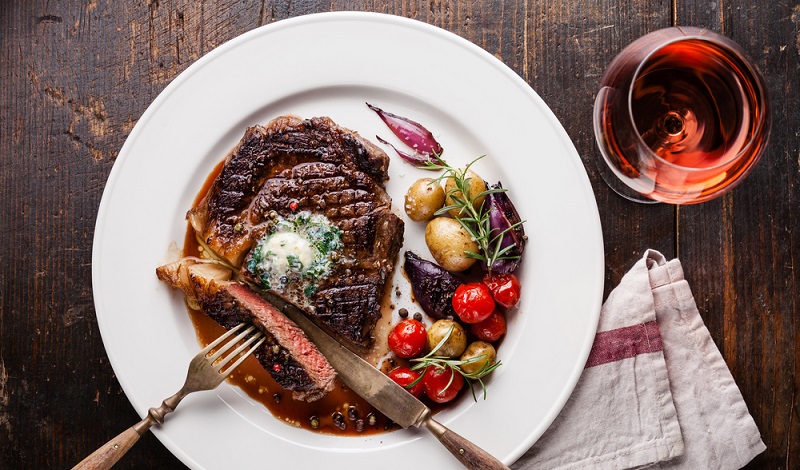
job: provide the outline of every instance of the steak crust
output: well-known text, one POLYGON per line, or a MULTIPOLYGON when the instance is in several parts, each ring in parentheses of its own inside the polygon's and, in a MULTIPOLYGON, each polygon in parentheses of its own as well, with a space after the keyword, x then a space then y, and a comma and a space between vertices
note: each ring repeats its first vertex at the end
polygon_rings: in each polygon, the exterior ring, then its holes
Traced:
POLYGON ((247 269, 246 257, 257 241, 265 235, 276 218, 286 218, 300 211, 322 214, 342 231, 343 253, 327 277, 321 280, 314 293, 302 298, 296 293, 276 292, 301 307, 335 333, 356 344, 367 345, 371 340, 371 332, 380 316, 380 302, 403 240, 403 221, 391 212, 391 199, 384 189, 389 159, 383 151, 354 132, 340 127, 326 117, 304 120, 290 116, 282 116, 265 125, 248 128, 240 142, 227 158, 221 172, 199 205, 186 215, 197 233, 211 249, 237 267, 241 266, 244 279, 258 282, 247 269))

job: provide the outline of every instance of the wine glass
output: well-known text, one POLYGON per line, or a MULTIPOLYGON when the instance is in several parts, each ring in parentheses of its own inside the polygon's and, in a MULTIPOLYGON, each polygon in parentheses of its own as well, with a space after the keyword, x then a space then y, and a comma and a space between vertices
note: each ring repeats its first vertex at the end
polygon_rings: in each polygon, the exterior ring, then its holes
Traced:
POLYGON ((769 104, 763 77, 736 43, 714 32, 694 27, 673 27, 656 31, 640 38, 629 45, 612 61, 602 79, 594 107, 594 129, 597 142, 607 165, 598 164, 601 176, 612 189, 630 200, 647 203, 664 202, 676 204, 700 203, 721 195, 742 181, 762 155, 769 135, 770 123, 769 104))

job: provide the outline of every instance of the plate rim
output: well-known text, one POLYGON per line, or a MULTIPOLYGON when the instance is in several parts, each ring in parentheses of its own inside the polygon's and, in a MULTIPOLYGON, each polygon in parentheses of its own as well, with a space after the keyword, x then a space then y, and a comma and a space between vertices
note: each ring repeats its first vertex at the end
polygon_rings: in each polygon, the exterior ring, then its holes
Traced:
MULTIPOLYGON (((592 305, 592 331, 583 342, 578 361, 569 373, 569 379, 559 398, 526 441, 520 443, 508 458, 508 465, 515 461, 541 437, 560 412, 577 384, 590 351, 600 314, 604 285, 605 258, 602 228, 596 199, 587 172, 579 155, 565 129, 553 112, 531 86, 507 65, 484 49, 455 33, 415 19, 383 13, 355 11, 338 11, 308 14, 281 20, 255 28, 225 42, 198 59, 172 80, 147 107, 126 139, 106 180, 98 210, 93 238, 92 259, 92 274, 93 296, 97 320, 106 353, 116 377, 124 391, 130 389, 130 384, 123 374, 118 374, 114 359, 106 346, 108 326, 101 315, 97 315, 101 301, 99 292, 103 283, 98 265, 95 261, 99 257, 103 239, 102 227, 106 222, 110 199, 105 193, 115 185, 129 159, 129 149, 139 137, 141 130, 157 111, 165 100, 187 80, 208 64, 231 49, 262 35, 301 24, 322 21, 350 20, 387 22, 436 35, 449 42, 453 42, 500 70, 530 98, 538 104, 565 147, 573 158, 572 164, 579 167, 578 177, 584 181, 581 187, 592 204, 594 242, 599 249, 595 252, 596 282, 592 305)), ((193 468, 203 468, 196 460, 166 434, 156 430, 157 437, 179 460, 193 468)), ((126 391, 126 397, 136 410, 133 401, 126 391)))

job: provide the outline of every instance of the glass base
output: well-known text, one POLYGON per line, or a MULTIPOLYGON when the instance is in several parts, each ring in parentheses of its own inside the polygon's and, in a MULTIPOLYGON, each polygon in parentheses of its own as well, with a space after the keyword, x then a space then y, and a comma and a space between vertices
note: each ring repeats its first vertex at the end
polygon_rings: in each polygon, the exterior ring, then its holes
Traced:
POLYGON ((643 204, 660 204, 661 202, 646 197, 627 186, 620 180, 608 166, 602 157, 595 158, 595 165, 601 177, 607 185, 616 193, 620 196, 630 201, 643 204))

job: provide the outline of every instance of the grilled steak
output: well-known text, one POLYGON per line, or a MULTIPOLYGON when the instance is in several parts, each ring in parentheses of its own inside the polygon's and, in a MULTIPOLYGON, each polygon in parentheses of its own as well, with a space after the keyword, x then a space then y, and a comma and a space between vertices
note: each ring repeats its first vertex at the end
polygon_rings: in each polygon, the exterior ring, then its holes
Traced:
MULTIPOLYGON (((355 133, 340 127, 327 118, 301 119, 284 115, 266 125, 248 128, 240 142, 227 158, 221 172, 199 205, 187 214, 190 222, 201 238, 210 248, 236 266, 241 266, 244 278, 274 290, 302 308, 338 335, 363 346, 370 342, 372 329, 380 315, 380 301, 403 239, 403 221, 391 212, 391 201, 382 184, 387 180, 388 157, 384 152, 355 133), (263 275, 253 272, 255 245, 273 232, 278 221, 289 220, 301 213, 323 216, 340 231, 341 245, 324 276, 314 279, 313 288, 276 288, 277 281, 265 285, 263 275)), ((307 276, 298 278, 299 283, 310 283, 307 276)))
POLYGON ((333 389, 336 373, 325 358, 299 327, 243 283, 231 281, 232 271, 221 264, 195 258, 185 258, 179 261, 157 268, 158 278, 183 290, 190 305, 201 310, 226 329, 230 329, 243 322, 250 322, 266 334, 266 341, 254 354, 257 359, 279 385, 292 392, 296 399, 310 401, 320 398, 333 389))

